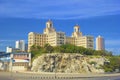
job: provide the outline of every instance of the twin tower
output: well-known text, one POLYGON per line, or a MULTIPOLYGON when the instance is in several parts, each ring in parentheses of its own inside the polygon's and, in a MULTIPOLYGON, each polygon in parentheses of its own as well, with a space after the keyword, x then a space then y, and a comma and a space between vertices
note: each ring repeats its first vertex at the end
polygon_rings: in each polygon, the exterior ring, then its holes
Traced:
MULTIPOLYGON (((48 20, 46 23, 46 28, 45 28, 43 33, 46 34, 48 34, 52 32, 56 32, 56 31, 53 26, 53 24, 51 20, 48 20)), ((82 36, 82 32, 80 32, 80 27, 81 26, 77 25, 75 26, 74 27, 74 32, 72 33, 72 37, 81 37, 82 36)))

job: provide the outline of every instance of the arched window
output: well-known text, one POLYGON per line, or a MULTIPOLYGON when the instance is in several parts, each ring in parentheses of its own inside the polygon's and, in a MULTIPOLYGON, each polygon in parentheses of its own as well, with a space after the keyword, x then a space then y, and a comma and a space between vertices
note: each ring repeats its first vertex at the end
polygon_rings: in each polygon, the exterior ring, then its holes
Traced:
POLYGON ((50 24, 50 29, 52 26, 52 24, 50 24))

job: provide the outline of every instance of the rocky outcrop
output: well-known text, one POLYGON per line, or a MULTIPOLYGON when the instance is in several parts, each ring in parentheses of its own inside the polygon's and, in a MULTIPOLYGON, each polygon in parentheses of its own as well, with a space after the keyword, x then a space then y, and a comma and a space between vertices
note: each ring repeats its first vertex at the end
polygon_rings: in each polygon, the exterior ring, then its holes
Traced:
POLYGON ((100 65, 104 65, 104 62, 107 60, 103 57, 99 56, 98 58, 94 57, 82 56, 84 55, 78 54, 62 53, 58 53, 60 54, 44 54, 35 59, 34 60, 32 64, 32 68, 31 70, 35 72, 51 72, 66 73, 92 73, 90 72, 95 73, 104 73, 104 70, 100 68, 100 65))

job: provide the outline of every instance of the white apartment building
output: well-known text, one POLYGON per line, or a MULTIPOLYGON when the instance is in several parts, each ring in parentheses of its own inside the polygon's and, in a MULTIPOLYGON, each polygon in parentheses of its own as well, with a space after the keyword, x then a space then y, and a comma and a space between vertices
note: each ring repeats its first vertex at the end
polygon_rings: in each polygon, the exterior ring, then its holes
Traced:
POLYGON ((11 53, 13 50, 13 48, 8 46, 6 48, 6 53, 11 53))
POLYGON ((23 40, 18 40, 17 42, 16 40, 15 48, 22 50, 20 51, 25 51, 25 41, 23 40))

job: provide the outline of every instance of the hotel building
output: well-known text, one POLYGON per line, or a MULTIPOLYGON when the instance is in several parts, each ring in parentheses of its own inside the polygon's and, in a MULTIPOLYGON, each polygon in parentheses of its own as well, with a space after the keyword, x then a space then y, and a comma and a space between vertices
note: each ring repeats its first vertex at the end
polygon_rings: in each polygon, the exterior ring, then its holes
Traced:
POLYGON ((56 30, 54 29, 52 21, 50 21, 50 20, 46 22, 46 27, 43 32, 43 34, 42 34, 31 32, 28 34, 28 52, 30 52, 30 49, 32 45, 44 46, 47 42, 48 43, 52 46, 59 46, 63 44, 72 44, 77 46, 81 46, 87 48, 93 49, 94 47, 94 40, 93 36, 83 36, 81 31, 80 33, 80 28, 77 24, 74 28, 74 32, 73 32, 71 37, 67 37, 64 32, 56 32, 56 30))
POLYGON ((100 36, 99 35, 96 39, 96 50, 105 50, 104 38, 100 36))

